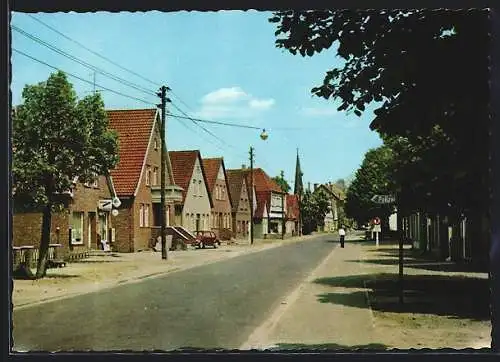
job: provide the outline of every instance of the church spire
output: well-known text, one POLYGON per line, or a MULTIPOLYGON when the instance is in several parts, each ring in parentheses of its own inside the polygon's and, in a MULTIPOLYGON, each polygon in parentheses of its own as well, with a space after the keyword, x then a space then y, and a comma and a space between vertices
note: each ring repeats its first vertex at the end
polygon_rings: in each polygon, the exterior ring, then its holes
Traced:
POLYGON ((296 167, 295 174, 294 193, 299 195, 303 193, 303 185, 302 178, 303 174, 300 166, 300 162, 298 148, 297 149, 296 167))

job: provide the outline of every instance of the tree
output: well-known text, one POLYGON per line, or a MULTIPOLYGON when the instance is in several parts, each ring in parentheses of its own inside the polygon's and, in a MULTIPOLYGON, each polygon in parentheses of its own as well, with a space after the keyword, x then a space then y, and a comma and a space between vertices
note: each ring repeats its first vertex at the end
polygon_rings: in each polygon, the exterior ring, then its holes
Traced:
POLYGON ((322 193, 313 193, 309 190, 307 188, 304 192, 301 204, 302 220, 302 232, 306 235, 317 229, 318 225, 323 225, 325 217, 328 211, 329 201, 327 197, 322 193))
POLYGON ((383 218, 387 218, 392 211, 392 205, 379 205, 371 201, 372 197, 377 194, 392 194, 394 186, 392 180, 393 151, 386 145, 370 150, 366 153, 363 161, 360 167, 357 171, 354 179, 347 191, 347 197, 345 211, 348 217, 353 219, 359 224, 363 224, 377 216, 383 218))
POLYGON ((489 73, 488 69, 489 35, 488 11, 467 9, 459 11, 398 10, 366 11, 339 10, 335 11, 278 11, 269 20, 277 25, 276 46, 292 53, 311 56, 334 45, 338 56, 344 62, 341 66, 327 71, 322 84, 312 89, 314 95, 340 103, 338 111, 351 111, 360 116, 369 104, 375 105, 375 117, 370 127, 386 137, 404 137, 410 146, 407 160, 415 159, 406 166, 407 176, 399 186, 419 184, 418 190, 406 192, 416 199, 422 195, 435 196, 440 193, 448 193, 443 199, 453 200, 457 210, 483 210, 488 201, 487 175, 489 110, 487 102, 489 73), (414 147, 426 139, 437 141, 426 143, 425 147, 414 147), (429 183, 428 174, 434 175, 429 183), (472 195, 471 188, 479 191, 472 195))
POLYGON ((17 107, 13 115, 13 171, 14 201, 17 208, 34 209, 42 209, 42 227, 36 278, 45 277, 51 226, 52 212, 64 206, 64 200, 61 195, 70 190, 76 177, 80 182, 90 182, 98 175, 104 175, 118 163, 117 134, 109 129, 103 102, 99 93, 77 100, 76 93, 63 72, 59 71, 49 76, 48 80, 37 84, 25 86, 22 93, 23 103, 17 107))
POLYGON ((290 186, 284 177, 284 171, 281 171, 280 175, 272 178, 280 187, 282 191, 282 192, 287 193, 289 192, 291 188, 290 186))

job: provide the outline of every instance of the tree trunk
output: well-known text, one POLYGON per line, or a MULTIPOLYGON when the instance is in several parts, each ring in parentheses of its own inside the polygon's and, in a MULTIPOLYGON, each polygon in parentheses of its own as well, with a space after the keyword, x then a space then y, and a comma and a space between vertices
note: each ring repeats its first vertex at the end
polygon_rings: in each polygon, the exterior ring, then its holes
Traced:
POLYGON ((52 209, 52 180, 47 182, 46 191, 48 201, 43 210, 42 222, 41 239, 38 254, 38 258, 37 269, 35 277, 37 279, 45 277, 46 273, 46 270, 50 240, 51 227, 52 209))

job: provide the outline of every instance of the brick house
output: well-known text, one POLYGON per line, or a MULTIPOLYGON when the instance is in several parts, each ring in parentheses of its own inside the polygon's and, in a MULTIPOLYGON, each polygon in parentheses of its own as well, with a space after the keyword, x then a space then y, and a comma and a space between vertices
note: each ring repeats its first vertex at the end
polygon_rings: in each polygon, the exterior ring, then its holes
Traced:
POLYGON ((172 166, 172 171, 177 184, 183 189, 182 194, 182 200, 175 208, 174 225, 182 226, 192 232, 199 230, 209 230, 211 223, 210 219, 213 203, 208 187, 207 179, 200 152, 197 150, 189 150, 185 151, 170 151, 169 156, 172 166))
POLYGON ((299 218, 300 214, 299 203, 299 196, 295 194, 286 194, 286 234, 294 236, 299 234, 299 218))
MULTIPOLYGON (((281 236, 286 207, 285 193, 283 193, 279 185, 260 168, 253 168, 253 183, 255 190, 255 198, 256 202, 254 216, 254 237, 276 237, 281 236)), ((247 184, 251 186, 251 170, 247 168, 237 169, 243 173, 247 184)))
MULTIPOLYGON (((118 133, 119 151, 120 160, 117 166, 111 172, 117 194, 121 201, 118 215, 113 219, 116 230, 116 239, 112 249, 122 252, 133 252, 149 248, 156 229, 161 225, 160 203, 161 179, 161 136, 160 132, 161 118, 160 112, 156 109, 140 109, 136 110, 108 110, 109 127, 118 133)), ((171 164, 166 152, 166 197, 165 204, 166 222, 168 226, 174 212, 174 205, 181 200, 181 190, 175 183, 173 178, 171 164)))
POLYGON ((209 192, 213 202, 213 206, 211 214, 211 220, 210 224, 211 230, 215 232, 220 240, 228 240, 232 238, 232 202, 227 175, 224 163, 223 158, 208 158, 203 160, 203 166, 207 179, 209 192))
MULTIPOLYGON (((232 223, 233 235, 238 238, 246 238, 249 234, 249 227, 251 215, 251 211, 250 207, 251 203, 250 197, 250 189, 245 179, 244 171, 236 169, 234 170, 227 170, 227 176, 232 203, 232 223)), ((254 204, 256 204, 256 199, 254 198, 254 204)))
MULTIPOLYGON (((108 243, 112 242, 113 218, 110 214, 111 209, 105 205, 111 205, 111 200, 117 195, 114 191, 112 178, 108 176, 98 176, 93 183, 82 183, 75 180, 72 189, 65 193, 57 195, 63 206, 63 210, 59 212, 53 212, 51 222, 51 244, 61 244, 61 256, 71 251, 79 252, 91 249, 102 249, 101 241, 108 243)), ((42 222, 42 213, 38 210, 21 210, 17 206, 13 215, 13 246, 33 246, 36 250, 40 245, 42 222)))

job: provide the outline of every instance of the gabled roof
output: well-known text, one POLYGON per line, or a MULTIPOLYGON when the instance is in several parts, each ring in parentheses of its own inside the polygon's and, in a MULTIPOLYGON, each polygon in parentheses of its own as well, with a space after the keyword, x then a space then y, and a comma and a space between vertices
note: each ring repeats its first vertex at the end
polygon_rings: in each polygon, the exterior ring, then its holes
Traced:
POLYGON ((265 211, 269 212, 269 208, 271 193, 271 191, 259 191, 261 192, 256 192, 257 206, 256 210, 254 214, 254 218, 263 218, 264 212, 265 211))
MULTIPOLYGON (((227 170, 227 177, 229 185, 229 191, 231 195, 232 201, 233 199, 232 206, 233 211, 238 211, 239 205, 243 183, 245 180, 245 176, 243 171, 238 169, 233 170, 227 170)), ((251 192, 250 191, 247 185, 247 192, 251 192)))
POLYGON ((185 200, 190 183, 193 174, 196 161, 198 159, 202 174, 209 198, 210 206, 213 207, 212 197, 209 188, 203 161, 199 150, 186 150, 184 151, 170 151, 168 152, 172 167, 173 177, 177 185, 183 188, 183 203, 185 200))
MULTIPOLYGON (((272 178, 268 176, 266 172, 260 168, 254 168, 253 170, 254 184, 256 192, 271 191, 279 193, 283 193, 280 187, 272 178)), ((251 173, 250 169, 245 168, 243 169, 237 169, 233 171, 239 171, 243 173, 245 177, 247 183, 251 188, 251 173)))
POLYGON ((343 191, 339 189, 336 185, 332 184, 322 184, 318 186, 318 187, 315 191, 315 192, 321 189, 325 190, 327 192, 332 196, 341 201, 345 200, 345 195, 343 191))
MULTIPOLYGON (((158 110, 154 109, 138 109, 134 110, 106 110, 109 123, 109 128, 114 130, 118 133, 119 156, 119 161, 116 167, 110 172, 114 185, 117 194, 121 196, 131 196, 136 194, 144 167, 149 147, 159 116, 158 110)), ((167 172, 170 177, 170 182, 173 183, 171 172, 167 172)), ((167 159, 167 168, 169 163, 167 159)))
POLYGON ((208 188, 211 195, 212 195, 216 183, 220 168, 222 167, 223 172, 225 177, 226 187, 228 191, 228 196, 230 204, 232 205, 232 198, 230 193, 229 188, 228 176, 225 169, 223 158, 203 158, 203 168, 204 168, 208 183, 208 188))

